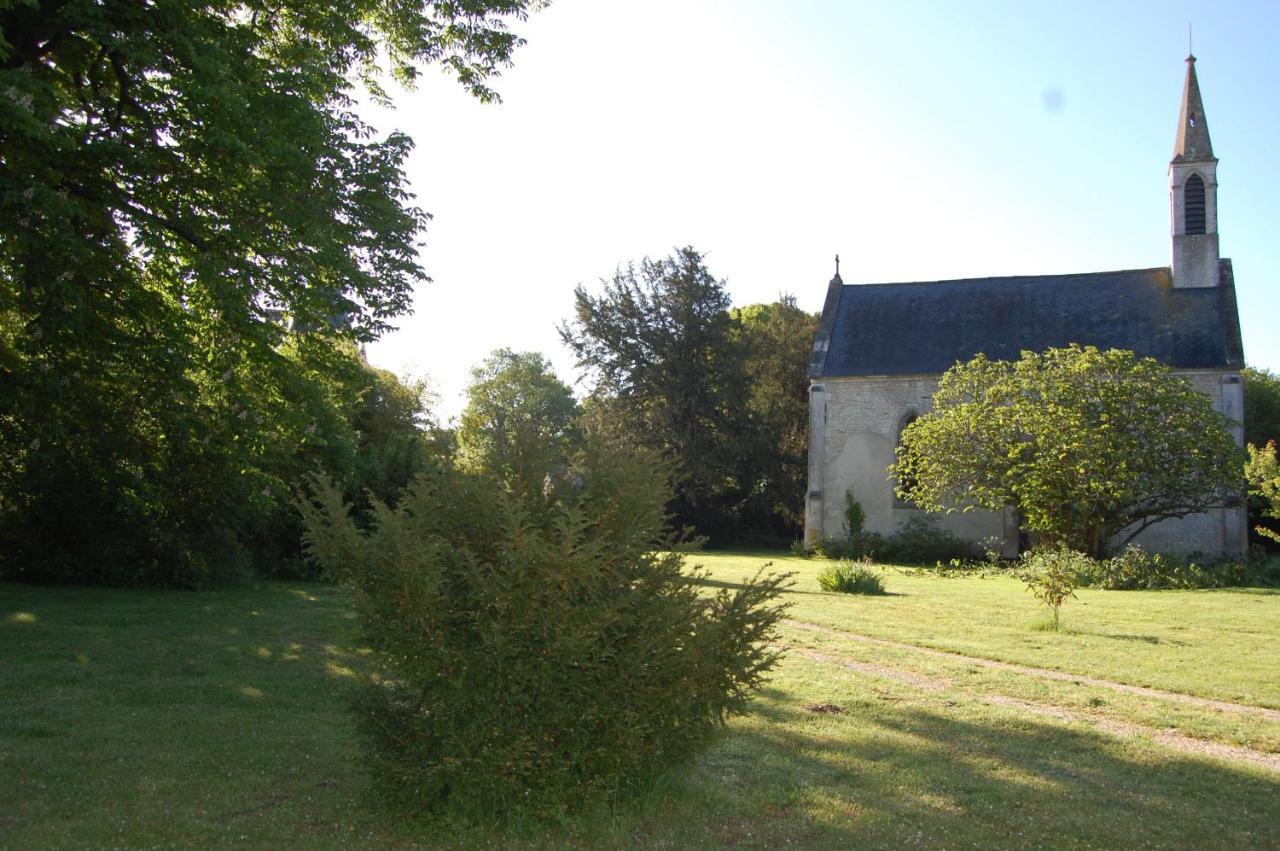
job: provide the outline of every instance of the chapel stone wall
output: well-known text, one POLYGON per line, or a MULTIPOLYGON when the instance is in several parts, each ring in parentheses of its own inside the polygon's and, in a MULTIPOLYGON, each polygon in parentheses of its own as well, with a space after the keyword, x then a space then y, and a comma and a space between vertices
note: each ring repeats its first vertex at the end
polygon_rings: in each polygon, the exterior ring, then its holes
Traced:
MULTIPOLYGON (((844 536, 845 491, 851 491, 866 512, 866 529, 889 536, 907 517, 921 512, 896 498, 886 470, 894 460, 899 429, 909 415, 927 413, 938 385, 938 376, 830 378, 814 383, 811 398, 810 490, 808 495, 805 543, 844 536)), ((1243 505, 1156 523, 1136 540, 1150 551, 1237 557, 1247 551, 1246 520, 1243 505)), ((1017 528, 1008 512, 974 511, 936 516, 941 527, 962 538, 978 544, 995 537, 1003 541, 1007 556, 1017 552, 1017 528)), ((1243 391, 1238 372, 1216 370, 1179 372, 1210 399, 1215 408, 1237 424, 1232 429, 1238 444, 1242 441, 1243 391)))

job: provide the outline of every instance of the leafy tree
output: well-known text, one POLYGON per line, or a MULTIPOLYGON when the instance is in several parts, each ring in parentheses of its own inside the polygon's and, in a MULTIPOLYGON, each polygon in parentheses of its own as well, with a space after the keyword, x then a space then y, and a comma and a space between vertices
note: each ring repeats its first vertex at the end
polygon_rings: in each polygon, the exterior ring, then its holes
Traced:
POLYGON ((468 403, 461 417, 457 437, 460 461, 468 470, 492 472, 509 488, 528 498, 540 498, 545 477, 562 473, 580 439, 577 422, 578 407, 570 388, 556 377, 548 361, 538 353, 516 353, 509 349, 499 349, 472 372, 472 382, 467 391, 468 403))
POLYGON ((532 0, 388 3, 384 0, 200 3, 183 0, 95 3, 32 0, 0 3, 0 393, 0 546, 7 576, 193 585, 244 564, 242 540, 289 492, 279 480, 298 444, 341 467, 356 449, 332 420, 345 392, 325 376, 355 340, 371 339, 408 308, 413 285, 427 280, 416 259, 416 240, 427 216, 410 202, 402 166, 412 143, 401 133, 377 140, 353 112, 354 79, 387 70, 407 82, 421 63, 440 62, 483 100, 494 96, 486 83, 520 42, 505 26, 537 3, 532 0))
POLYGON ((1024 554, 1023 567, 1019 577, 1034 596, 1053 611, 1054 630, 1060 630, 1060 609, 1067 600, 1074 598, 1079 574, 1088 567, 1089 559, 1068 548, 1060 547, 1037 550, 1024 554))
POLYGON ((425 468, 430 458, 449 454, 452 447, 442 442, 438 427, 430 411, 429 404, 433 397, 424 380, 403 382, 391 372, 363 363, 358 390, 359 400, 349 417, 357 442, 355 475, 352 489, 353 495, 364 494, 394 507, 402 492, 419 472, 425 468))
POLYGON ((1255 475, 1265 461, 1268 444, 1280 439, 1280 376, 1266 369, 1245 368, 1242 372, 1244 384, 1244 417, 1243 421, 1244 439, 1249 448, 1251 460, 1246 472, 1251 482, 1251 490, 1248 502, 1250 528, 1256 534, 1254 541, 1272 549, 1280 545, 1280 519, 1267 497, 1258 489, 1260 483, 1255 480, 1255 475))
POLYGON ((677 475, 673 511, 678 523, 693 527, 717 540, 733 532, 731 506, 741 498, 742 485, 734 477, 739 437, 745 432, 747 387, 740 344, 729 312, 730 300, 723 283, 708 272, 701 254, 687 246, 669 257, 621 267, 599 296, 592 296, 583 285, 576 288, 574 318, 560 326, 560 335, 586 373, 595 395, 594 415, 631 435, 637 444, 657 450, 674 463, 677 475))
POLYGON ((944 373, 931 410, 906 428, 892 475, 912 482, 911 500, 930 511, 1015 508, 1027 528, 1047 540, 1101 557, 1112 539, 1124 532, 1123 543, 1157 521, 1201 512, 1239 494, 1241 457, 1222 416, 1213 410, 1208 399, 1152 359, 1139 359, 1132 352, 1075 346, 1038 353, 1025 352, 1017 362, 992 362, 981 355, 944 373))
POLYGON ((310 422, 300 423, 290 432, 280 432, 264 443, 271 453, 256 460, 271 477, 271 500, 243 533, 258 570, 280 576, 316 576, 315 567, 303 558, 301 521, 291 499, 298 484, 321 469, 343 490, 361 524, 370 524, 373 501, 395 506, 406 486, 436 458, 451 455, 452 449, 442 438, 428 407, 431 397, 424 381, 403 382, 392 373, 369 365, 355 349, 349 349, 331 360, 326 374, 306 376, 297 386, 300 399, 307 400, 302 408, 297 397, 281 407, 281 411, 312 410, 310 422), (322 398, 315 398, 316 390, 328 388, 322 398))
POLYGON ((747 408, 749 423, 733 453, 737 459, 736 481, 742 483, 744 495, 736 511, 740 537, 753 537, 764 542, 777 543, 796 539, 803 522, 804 493, 807 481, 808 441, 808 364, 819 316, 799 309, 793 296, 783 295, 776 303, 752 305, 731 311, 743 346, 743 366, 748 387, 747 408))
POLYGON ((1253 528, 1259 536, 1280 544, 1280 532, 1270 526, 1262 524, 1264 519, 1280 519, 1280 463, 1277 459, 1276 443, 1272 439, 1261 450, 1251 444, 1247 446, 1249 459, 1245 467, 1245 477, 1248 483, 1252 514, 1259 522, 1253 528))
POLYGON ((1280 376, 1266 369, 1247 367, 1241 371, 1244 383, 1244 442, 1260 447, 1265 446, 1269 441, 1280 440, 1280 376))

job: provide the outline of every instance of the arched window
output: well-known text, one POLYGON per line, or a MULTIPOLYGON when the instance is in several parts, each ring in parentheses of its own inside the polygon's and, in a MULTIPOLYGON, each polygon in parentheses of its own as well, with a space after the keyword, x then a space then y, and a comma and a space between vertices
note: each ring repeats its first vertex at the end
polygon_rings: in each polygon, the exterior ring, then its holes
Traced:
MULTIPOLYGON (((895 507, 914 507, 914 503, 911 502, 910 495, 916 484, 913 477, 901 477, 897 483, 894 499, 895 507)), ((907 427, 918 419, 918 414, 913 411, 904 415, 897 426, 896 435, 896 446, 901 446, 903 433, 907 427)))
POLYGON ((1204 182, 1199 175, 1194 174, 1186 181, 1184 192, 1185 234, 1204 234, 1206 230, 1206 192, 1204 182))

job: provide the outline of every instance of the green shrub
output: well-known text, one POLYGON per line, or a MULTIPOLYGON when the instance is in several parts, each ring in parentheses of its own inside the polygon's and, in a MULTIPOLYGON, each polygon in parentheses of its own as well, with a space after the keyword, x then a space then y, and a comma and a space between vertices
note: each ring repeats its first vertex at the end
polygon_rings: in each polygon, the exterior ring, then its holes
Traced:
POLYGON ((911 514, 894 534, 887 536, 865 530, 861 507, 847 491, 846 528, 859 530, 845 538, 826 538, 813 548, 813 554, 832 560, 874 558, 879 561, 914 564, 931 564, 970 557, 976 554, 978 548, 939 527, 936 517, 924 514, 911 514))
POLYGON ((813 549, 813 554, 818 557, 833 560, 853 558, 861 555, 855 543, 840 538, 829 538, 821 540, 813 549))
POLYGON ((1203 565, 1177 556, 1146 552, 1137 544, 1130 544, 1123 552, 1109 559, 1088 561, 1080 570, 1080 585, 1109 590, 1196 589, 1241 586, 1261 579, 1260 571, 1255 571, 1250 565, 1230 562, 1203 565))
POLYGON ((826 566, 818 575, 818 582, 823 591, 855 594, 878 595, 885 594, 883 580, 878 573, 870 569, 866 563, 858 564, 845 560, 834 564, 826 566))
POLYGON ((851 490, 846 490, 845 497, 846 504, 844 516, 846 538, 850 541, 855 542, 863 535, 865 520, 865 512, 861 505, 855 498, 851 490))
POLYGON ((814 553, 816 548, 807 547, 801 540, 794 540, 790 545, 790 551, 793 556, 803 558, 810 558, 814 553))
POLYGON ((1020 577, 1034 596, 1053 610, 1055 631, 1060 628, 1060 609, 1067 599, 1074 598, 1079 576, 1091 561, 1086 555, 1063 547, 1031 550, 1023 555, 1020 577))
POLYGON ((884 549, 875 553, 880 559, 917 564, 927 564, 973 555, 974 547, 940 527, 936 518, 927 514, 920 513, 909 516, 887 540, 884 549))
POLYGON ((513 811, 552 815, 679 759, 701 746, 729 713, 740 711, 779 656, 769 645, 784 608, 775 601, 786 576, 758 575, 734 590, 705 595, 703 573, 684 569, 685 551, 665 530, 668 479, 654 459, 602 448, 590 439, 568 473, 547 481, 545 503, 532 507, 485 475, 441 466, 418 477, 393 510, 377 504, 371 530, 363 533, 350 519, 340 494, 321 482, 303 505, 309 550, 329 572, 354 588, 364 634, 376 654, 379 674, 367 689, 364 710, 379 779, 407 806, 482 819, 513 811))

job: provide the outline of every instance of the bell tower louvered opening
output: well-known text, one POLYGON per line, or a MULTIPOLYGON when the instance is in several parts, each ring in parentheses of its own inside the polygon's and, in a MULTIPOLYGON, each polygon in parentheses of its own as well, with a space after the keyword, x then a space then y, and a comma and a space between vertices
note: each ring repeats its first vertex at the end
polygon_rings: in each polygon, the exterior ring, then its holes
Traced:
POLYGON ((1184 191, 1185 234, 1204 234, 1206 230, 1206 193, 1204 181, 1199 175, 1192 175, 1187 180, 1184 191))

